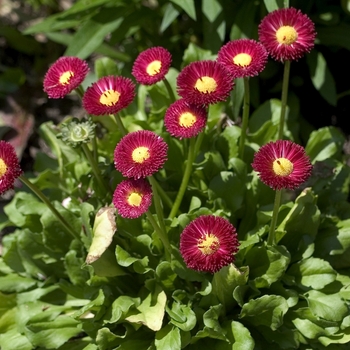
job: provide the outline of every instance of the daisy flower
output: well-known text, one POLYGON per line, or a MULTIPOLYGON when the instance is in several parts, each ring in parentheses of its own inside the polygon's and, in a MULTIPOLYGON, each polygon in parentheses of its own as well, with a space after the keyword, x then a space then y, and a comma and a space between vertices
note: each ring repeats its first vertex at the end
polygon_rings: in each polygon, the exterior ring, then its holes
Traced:
POLYGON ((205 215, 197 218, 187 225, 181 234, 180 239, 180 251, 187 266, 188 267, 195 270, 209 272, 213 273, 228 265, 234 261, 234 255, 238 250, 239 243, 238 241, 235 227, 227 220, 221 217, 210 215, 205 215))
POLYGON ((158 135, 152 131, 144 130, 140 130, 138 131, 132 132, 123 137, 117 145, 114 152, 114 162, 116 169, 122 173, 124 177, 131 177, 137 179, 146 177, 153 174, 162 168, 167 158, 167 153, 168 147, 165 141, 158 135))
POLYGON ((152 47, 140 53, 133 64, 132 73, 138 83, 146 85, 151 85, 163 80, 165 76, 168 72, 172 61, 171 55, 169 51, 162 47, 152 47))
POLYGON ((117 209, 120 216, 124 218, 128 218, 132 219, 137 218, 146 212, 150 206, 152 202, 152 189, 150 185, 147 180, 143 179, 127 179, 118 184, 114 192, 113 199, 113 204, 117 209))
POLYGON ((312 168, 309 158, 306 154, 303 147, 289 140, 278 140, 275 142, 271 142, 261 147, 254 157, 252 165, 253 169, 257 172, 262 182, 268 186, 276 190, 279 190, 284 188, 292 190, 296 188, 301 184, 306 181, 311 174, 312 168))
POLYGON ((263 44, 269 53, 274 59, 282 61, 289 60, 296 60, 302 57, 305 53, 309 52, 313 48, 316 35, 314 24, 307 15, 303 14, 301 11, 294 8, 281 8, 270 13, 262 19, 258 30, 260 42, 263 44))
POLYGON ((196 136, 202 131, 206 124, 207 118, 207 113, 205 108, 201 106, 194 105, 187 102, 183 99, 180 99, 170 105, 165 114, 164 124, 167 131, 173 136, 181 139, 184 138, 191 138, 196 136))
POLYGON ((54 63, 50 67, 45 75, 43 83, 44 90, 50 98, 62 98, 76 88, 82 83, 86 76, 89 70, 87 62, 77 57, 64 56, 60 58, 54 63))
POLYGON ((231 41, 221 47, 218 53, 218 57, 217 61, 225 66, 230 71, 234 78, 251 77, 258 75, 265 67, 268 59, 268 54, 264 46, 256 41, 251 39, 239 39, 237 40, 231 41))
POLYGON ((83 106, 88 113, 94 115, 101 115, 114 114, 127 107, 133 100, 135 96, 135 85, 130 78, 119 76, 106 76, 101 78, 87 89, 83 97, 83 106))
POLYGON ((18 178, 22 173, 16 153, 14 147, 9 143, 5 141, 0 141, 0 195, 6 192, 7 190, 12 189, 16 178, 18 178))
POLYGON ((204 61, 197 61, 191 63, 180 72, 177 78, 177 88, 178 94, 188 102, 197 105, 206 105, 215 103, 226 100, 234 86, 233 78, 229 71, 221 64, 215 61, 206 60, 204 61))

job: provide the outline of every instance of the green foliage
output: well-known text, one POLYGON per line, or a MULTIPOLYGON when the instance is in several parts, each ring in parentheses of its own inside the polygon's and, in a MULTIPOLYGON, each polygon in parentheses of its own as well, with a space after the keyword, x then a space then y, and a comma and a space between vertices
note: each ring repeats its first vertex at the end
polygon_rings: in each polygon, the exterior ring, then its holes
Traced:
MULTIPOLYGON (((169 146, 168 160, 155 178, 163 202, 164 228, 169 238, 169 252, 165 253, 166 245, 149 222, 159 216, 143 216, 134 220, 118 217, 110 206, 114 188, 122 179, 113 166, 113 150, 123 135, 111 116, 93 118, 99 131, 96 141, 98 170, 109 191, 103 190, 82 147, 72 147, 57 137, 62 126, 47 122, 40 126, 40 135, 50 149, 50 155, 38 152, 30 179, 49 198, 52 205, 78 235, 73 239, 48 207, 24 189, 18 190, 4 209, 6 219, 1 228, 13 228, 13 233, 3 236, 0 263, 0 347, 4 350, 58 349, 63 350, 217 349, 223 350, 284 349, 350 349, 350 274, 350 237, 349 196, 350 170, 343 152, 345 137, 337 128, 330 126, 312 130, 306 129, 300 108, 303 97, 290 88, 284 137, 300 143, 305 139, 305 149, 314 166, 313 174, 301 189, 284 193, 277 223, 275 247, 266 243, 273 208, 274 192, 260 181, 251 168, 254 152, 269 141, 277 139, 281 102, 276 96, 265 98, 263 85, 274 80, 273 94, 280 89, 278 62, 270 63, 258 81, 251 78, 252 106, 244 158, 239 160, 238 141, 241 136, 239 122, 243 97, 243 86, 239 80, 230 100, 210 107, 207 126, 196 146, 196 155, 189 183, 177 217, 171 218, 169 214, 185 172, 189 142, 173 138, 164 131, 163 118, 172 98, 166 85, 160 82, 152 86, 138 86, 135 101, 120 114, 127 131, 147 129, 162 135, 169 146), (209 214, 225 216, 237 229, 241 245, 234 262, 214 274, 201 273, 187 268, 179 251, 179 236, 186 225, 198 216, 209 214)), ((167 76, 171 90, 176 97, 176 78, 179 71, 190 62, 216 58, 217 52, 227 38, 257 37, 257 28, 261 15, 288 5, 289 1, 267 0, 262 2, 250 1, 203 0, 169 1, 79 0, 66 10, 54 14, 26 29, 25 34, 45 33, 48 39, 66 46, 65 54, 93 60, 94 68, 90 79, 111 75, 130 75, 131 64, 138 53, 148 47, 161 45, 172 51, 174 63, 167 76)), ((322 100, 333 106, 337 105, 337 82, 323 52, 328 45, 350 49, 346 20, 336 24, 328 23, 318 28, 318 47, 303 61, 309 70, 310 81, 322 100)), ((12 69, 0 74, 0 90, 7 93, 24 83, 23 72, 12 69)), ((321 3, 315 16, 319 25, 323 9, 321 3)), ((342 1, 342 11, 349 13, 348 2, 342 1)), ((7 30, 7 38, 16 34, 7 30)), ((89 144, 88 151, 94 152, 94 147, 89 144)), ((34 5, 45 2, 30 1, 34 5)), ((157 209, 153 203, 151 213, 157 209)))

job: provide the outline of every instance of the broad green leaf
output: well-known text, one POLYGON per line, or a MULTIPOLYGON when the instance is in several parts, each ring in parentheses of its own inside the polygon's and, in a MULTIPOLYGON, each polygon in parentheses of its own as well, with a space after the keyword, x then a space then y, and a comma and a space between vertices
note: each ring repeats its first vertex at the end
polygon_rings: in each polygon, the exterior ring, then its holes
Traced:
POLYGON ((118 245, 117 244, 115 253, 116 255, 117 261, 120 266, 128 267, 132 265, 135 271, 142 274, 145 273, 151 269, 147 267, 149 262, 149 258, 146 256, 140 259, 132 256, 125 250, 118 245))
POLYGON ((159 285, 154 285, 154 289, 148 293, 142 301, 140 305, 136 309, 140 312, 138 313, 134 312, 130 315, 125 318, 128 321, 132 323, 145 325, 146 326, 153 331, 157 331, 161 329, 164 315, 166 302, 167 298, 165 293, 159 285))
POLYGON ((235 288, 239 285, 245 285, 248 279, 249 268, 243 268, 239 269, 233 264, 224 267, 214 274, 212 282, 212 288, 213 286, 212 294, 216 295, 221 304, 228 310, 236 303, 233 297, 233 292, 235 288))
POLYGON ((108 247, 111 243, 114 235, 116 231, 115 213, 116 211, 115 207, 103 207, 96 213, 93 229, 93 239, 86 258, 86 263, 90 264, 98 260, 108 247))
MULTIPOLYGON (((255 347, 255 342, 248 329, 241 323, 236 321, 232 321, 230 324, 229 322, 225 328, 225 329, 227 333, 227 336, 230 341, 232 345, 232 350, 253 350, 255 347)), ((220 350, 220 346, 216 349, 220 350)))
POLYGON ((179 14, 179 12, 170 2, 165 5, 165 10, 160 27, 160 32, 163 33, 169 26, 175 20, 179 14))
POLYGON ((167 307, 166 311, 170 318, 170 323, 171 323, 183 331, 190 331, 195 327, 197 319, 196 320, 196 315, 192 309, 188 306, 177 302, 173 302, 171 309, 167 307))
POLYGON ((95 73, 97 77, 98 78, 99 78, 110 75, 118 75, 120 74, 119 69, 115 61, 108 57, 101 57, 95 60, 95 73))
POLYGON ((327 66, 327 63, 322 53, 321 53, 314 50, 307 56, 307 60, 309 67, 312 82, 314 86, 320 93, 325 100, 332 106, 336 106, 337 102, 337 98, 336 87, 334 79, 332 75, 327 66))
POLYGON ((179 328, 171 326, 172 325, 168 325, 156 332, 155 339, 155 345, 156 349, 161 350, 165 349, 170 350, 177 350, 181 348, 181 339, 180 332, 179 328))
POLYGON ((1 333, 0 336, 0 346, 2 350, 32 350, 33 348, 33 344, 29 341, 27 337, 19 333, 16 329, 14 329, 6 331, 6 333, 1 333))
POLYGON ((109 329, 105 327, 98 329, 98 331, 96 337, 96 344, 98 345, 98 349, 101 350, 115 349, 120 343, 121 339, 109 329))
POLYGON ((173 3, 177 5, 181 8, 194 20, 196 20, 196 14, 194 0, 171 0, 173 3))
POLYGON ((268 12, 271 12, 280 8, 287 7, 288 7, 289 0, 264 0, 264 3, 268 12))
POLYGON ((316 339, 323 335, 327 336, 331 334, 336 331, 336 330, 323 327, 307 319, 295 318, 297 319, 292 320, 292 321, 294 325, 299 331, 302 334, 307 338, 312 339, 316 339))
POLYGON ((331 321, 341 321, 348 313, 348 309, 347 305, 338 294, 332 294, 328 295, 320 292, 316 290, 310 290, 305 295, 309 305, 310 309, 314 315, 323 319, 331 321))
POLYGON ((65 53, 66 56, 76 56, 82 59, 85 59, 101 45, 107 35, 117 29, 123 21, 123 15, 125 14, 125 10, 117 7, 115 8, 102 8, 98 14, 83 24, 74 35, 74 39, 68 47, 65 53))
POLYGON ((326 160, 327 158, 338 157, 340 156, 345 140, 343 135, 337 128, 333 127, 326 127, 318 129, 312 132, 306 145, 305 150, 307 154, 310 158, 313 163, 319 161, 326 160))
POLYGON ((302 261, 295 264, 288 270, 288 274, 294 276, 297 283, 301 285, 306 287, 310 287, 314 289, 319 290, 323 288, 327 285, 335 281, 336 277, 336 272, 327 261, 317 258, 312 257, 302 261))
POLYGON ((170 290, 174 290, 175 288, 174 281, 175 281, 177 277, 176 273, 172 270, 171 265, 168 261, 163 261, 157 266, 156 270, 156 274, 158 278, 159 283, 166 289, 170 290))
POLYGON ((288 310, 288 304, 285 298, 277 295, 265 295, 259 298, 252 299, 247 303, 243 305, 240 315, 240 318, 246 318, 252 323, 257 326, 262 325, 269 327, 273 330, 277 329, 282 325, 284 316, 288 310))
POLYGON ((237 126, 233 125, 234 126, 227 127, 224 129, 222 133, 220 133, 217 143, 217 148, 223 155, 226 161, 234 157, 238 157, 238 140, 241 134, 241 128, 237 126))
POLYGON ((109 311, 106 315, 105 317, 106 317, 105 321, 109 323, 115 323, 124 318, 127 314, 130 309, 130 308, 139 306, 140 302, 139 298, 130 298, 132 297, 126 295, 122 295, 117 298, 112 304, 109 311))
POLYGON ((12 273, 5 276, 0 276, 0 290, 1 292, 10 293, 21 292, 27 290, 36 285, 37 281, 33 279, 25 277, 22 277, 16 274, 12 273))
POLYGON ((188 47, 184 52, 183 59, 183 64, 181 65, 185 66, 192 62, 204 60, 212 60, 216 58, 216 56, 212 54, 212 52, 208 50, 205 50, 196 45, 192 43, 190 43, 188 47))
POLYGON ((247 252, 245 259, 245 263, 249 268, 249 277, 253 282, 256 288, 266 288, 280 279, 287 269, 290 261, 290 255, 284 246, 255 246, 247 252))

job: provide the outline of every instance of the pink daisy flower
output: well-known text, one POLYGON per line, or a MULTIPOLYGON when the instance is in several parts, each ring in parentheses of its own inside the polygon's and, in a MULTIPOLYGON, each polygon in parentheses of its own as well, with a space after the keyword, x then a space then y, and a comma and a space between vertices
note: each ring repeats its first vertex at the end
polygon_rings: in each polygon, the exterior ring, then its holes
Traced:
POLYGON ((300 58, 314 47, 314 43, 316 35, 314 24, 307 15, 303 14, 301 11, 294 8, 281 8, 270 13, 262 19, 258 30, 260 42, 263 44, 269 53, 274 59, 283 61, 288 60, 296 60, 300 58))
POLYGON ((234 255, 238 250, 239 243, 238 241, 235 227, 227 220, 221 217, 210 215, 205 215, 197 218, 187 225, 181 234, 180 239, 180 251, 187 267, 195 270, 209 272, 213 273, 218 271, 224 266, 228 265, 234 261, 234 255))
POLYGON ((153 174, 162 168, 167 158, 167 154, 168 146, 164 140, 154 132, 146 130, 142 130, 138 131, 132 132, 123 137, 117 145, 114 152, 114 162, 116 169, 122 173, 124 177, 129 177, 137 179, 146 177, 153 174))
POLYGON ((306 154, 304 148, 301 146, 288 140, 278 140, 275 142, 271 142, 261 147, 254 157, 252 165, 253 169, 257 172, 262 182, 268 186, 276 190, 279 190, 284 188, 292 190, 296 188, 308 179, 311 174, 312 168, 309 158, 306 154))
POLYGON ((167 110, 165 115, 164 124, 167 131, 173 136, 181 139, 184 138, 191 138, 196 136, 202 131, 206 124, 207 120, 207 112, 205 108, 201 106, 194 105, 187 102, 183 99, 180 99, 171 104, 167 110))
POLYGON ((0 141, 0 195, 4 193, 9 189, 13 189, 14 185, 15 179, 19 177, 22 173, 16 153, 14 147, 9 143, 5 141, 0 141))
POLYGON ((62 98, 73 90, 77 88, 83 81, 88 73, 89 69, 87 62, 77 57, 70 57, 65 56, 60 58, 54 63, 50 67, 45 75, 43 84, 44 90, 50 98, 62 98))
POLYGON ((162 47, 152 47, 140 53, 136 59, 133 66, 132 70, 132 74, 135 78, 138 83, 146 85, 151 85, 163 80, 165 76, 168 72, 172 61, 171 55, 169 51, 162 47))
POLYGON ((221 101, 225 101, 233 88, 234 84, 233 78, 229 71, 221 64, 215 61, 207 60, 205 61, 199 61, 193 62, 186 66, 179 74, 177 78, 178 94, 188 102, 197 105, 204 105, 213 104, 221 101))
POLYGON ((150 206, 152 202, 152 189, 150 185, 147 180, 143 179, 127 179, 118 184, 114 192, 113 199, 113 204, 117 209, 120 216, 124 218, 128 218, 132 219, 137 218, 146 212, 150 206))
POLYGON ((248 39, 239 39, 237 40, 231 41, 221 47, 218 53, 218 57, 217 61, 225 66, 230 71, 234 78, 251 77, 258 75, 265 67, 268 59, 268 53, 263 45, 254 40, 248 39))
POLYGON ((96 116, 101 115, 114 114, 127 107, 133 100, 135 96, 135 84, 128 78, 120 76, 107 76, 101 78, 87 89, 83 97, 83 106, 88 113, 96 116))

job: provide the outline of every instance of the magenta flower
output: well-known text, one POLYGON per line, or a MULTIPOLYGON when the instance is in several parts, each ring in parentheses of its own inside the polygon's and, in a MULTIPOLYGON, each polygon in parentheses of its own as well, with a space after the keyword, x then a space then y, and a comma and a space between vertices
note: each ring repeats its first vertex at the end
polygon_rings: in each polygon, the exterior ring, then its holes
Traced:
POLYGON ((132 74, 135 78, 138 83, 146 85, 151 85, 156 83, 164 79, 169 70, 172 60, 171 55, 169 51, 162 47, 153 47, 144 51, 139 54, 134 63, 132 70, 132 74))
POLYGON ((258 30, 260 42, 263 44, 269 53, 274 59, 282 61, 289 60, 296 60, 300 58, 314 47, 314 43, 316 35, 314 24, 307 15, 303 14, 301 11, 294 8, 281 8, 270 13, 262 19, 258 30))
POLYGON ((88 73, 89 69, 87 62, 77 57, 64 56, 60 58, 54 63, 50 67, 45 75, 43 84, 44 90, 50 98, 62 98, 80 85, 83 81, 88 73))
POLYGON ((288 140, 278 140, 275 142, 271 142, 261 147, 254 157, 252 165, 253 169, 257 172, 262 182, 268 186, 276 190, 279 190, 284 188, 293 190, 306 181, 311 174, 312 168, 309 158, 306 154, 304 148, 301 146, 288 140))
POLYGON ((234 261, 234 255, 238 250, 239 243, 238 241, 235 227, 227 220, 221 217, 210 215, 205 215, 197 218, 185 227, 180 237, 180 250, 187 267, 195 270, 209 272, 213 273, 218 271, 224 266, 228 265, 234 261))
POLYGON ((135 84, 128 78, 120 76, 107 76, 101 78, 87 89, 83 97, 83 106, 88 113, 97 116, 101 115, 114 114, 127 107, 133 100, 135 96, 135 84))

